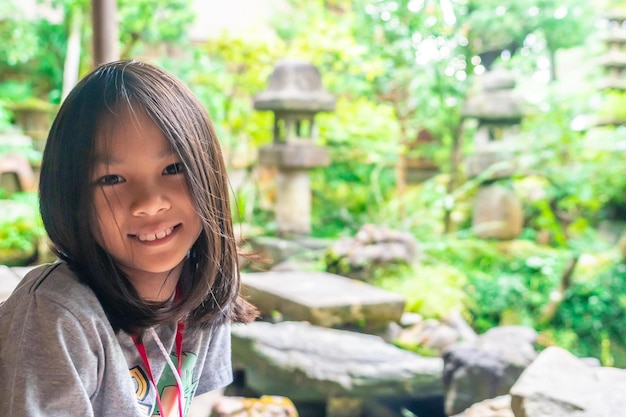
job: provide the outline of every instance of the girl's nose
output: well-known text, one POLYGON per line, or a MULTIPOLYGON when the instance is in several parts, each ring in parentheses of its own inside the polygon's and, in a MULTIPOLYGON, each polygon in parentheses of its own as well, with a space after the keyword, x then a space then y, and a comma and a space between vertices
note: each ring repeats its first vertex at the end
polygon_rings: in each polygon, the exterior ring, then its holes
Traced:
POLYGON ((158 186, 147 186, 138 187, 133 191, 131 211, 134 216, 148 216, 157 214, 170 208, 170 201, 158 186))

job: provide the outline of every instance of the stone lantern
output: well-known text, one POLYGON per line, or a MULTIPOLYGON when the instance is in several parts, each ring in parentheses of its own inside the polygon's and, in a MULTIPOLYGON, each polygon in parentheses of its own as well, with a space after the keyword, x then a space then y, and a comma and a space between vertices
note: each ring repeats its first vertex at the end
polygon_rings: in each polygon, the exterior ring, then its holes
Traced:
MULTIPOLYGON (((477 130, 473 140, 474 151, 467 161, 469 177, 476 176, 497 162, 510 159, 523 115, 523 99, 513 91, 516 83, 512 72, 505 70, 494 70, 484 74, 480 79, 482 90, 467 99, 462 108, 462 118, 477 120, 478 124, 477 130)), ((494 172, 494 175, 507 177, 510 170, 494 172)))
POLYGON ((273 142, 269 145, 259 148, 259 163, 277 168, 276 188, 277 192, 275 210, 278 236, 284 237, 309 235, 311 231, 311 196, 309 170, 329 165, 330 157, 327 148, 315 144, 317 133, 314 121, 316 113, 335 110, 336 98, 324 89, 318 69, 310 63, 294 60, 280 60, 270 77, 267 89, 254 97, 254 108, 260 111, 272 111, 274 115, 273 142))
MULTIPOLYGON (((606 91, 616 91, 622 93, 626 92, 626 11, 622 10, 612 10, 606 13, 605 18, 608 24, 607 30, 602 39, 604 42, 606 51, 598 60, 603 70, 603 74, 599 81, 599 89, 606 91)), ((595 123, 596 127, 613 126, 622 126, 626 125, 626 119, 622 114, 622 109, 607 102, 599 109, 599 113, 603 114, 595 123)))
POLYGON ((514 169, 514 152, 518 144, 516 139, 524 115, 522 98, 514 92, 515 80, 511 72, 504 70, 493 70, 481 76, 482 91, 466 100, 462 112, 462 118, 477 120, 478 124, 474 140, 474 151, 467 159, 467 168, 469 177, 475 177, 495 164, 505 161, 511 163, 492 172, 487 182, 480 186, 474 205, 472 223, 473 232, 479 237, 506 240, 518 238, 523 228, 523 211, 521 203, 512 189, 498 184, 497 180, 510 177, 514 169))
POLYGON ((626 91, 626 29, 624 25, 626 21, 626 12, 614 10, 606 14, 606 18, 609 23, 608 31, 603 39, 606 46, 606 51, 599 61, 604 70, 604 76, 600 83, 600 88, 606 90, 613 89, 621 91, 626 91))

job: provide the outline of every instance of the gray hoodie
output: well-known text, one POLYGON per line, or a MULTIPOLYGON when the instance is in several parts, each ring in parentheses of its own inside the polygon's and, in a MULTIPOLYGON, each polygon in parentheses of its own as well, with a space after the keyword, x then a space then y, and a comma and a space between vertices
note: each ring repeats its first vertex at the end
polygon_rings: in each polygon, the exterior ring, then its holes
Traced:
MULTIPOLYGON (((12 294, 0 307, 0 415, 15 417, 65 417, 70 416, 91 417, 145 417, 157 412, 155 390, 131 337, 123 331, 115 333, 95 295, 87 285, 81 284, 65 263, 58 262, 40 266, 29 272, 12 294)), ((230 341, 230 325, 225 325, 190 336, 185 334, 181 378, 184 386, 185 414, 193 397, 229 384, 232 380, 230 341)), ((177 391, 173 374, 158 346, 147 331, 144 341, 153 375, 158 384, 162 402, 165 408, 177 391)), ((176 327, 172 326, 157 326, 155 330, 174 363, 177 364, 175 341, 176 327)))

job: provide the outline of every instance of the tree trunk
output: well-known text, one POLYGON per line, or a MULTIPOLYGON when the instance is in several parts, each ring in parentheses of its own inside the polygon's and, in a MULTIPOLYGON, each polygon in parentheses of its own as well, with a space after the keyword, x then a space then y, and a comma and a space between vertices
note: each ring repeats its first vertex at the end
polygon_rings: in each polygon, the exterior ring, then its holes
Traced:
POLYGON ((556 81, 557 77, 556 70, 556 50, 549 48, 548 50, 550 66, 550 81, 551 83, 556 81))
POLYGON ((93 42, 93 61, 94 66, 109 62, 115 61, 119 59, 119 46, 117 16, 117 0, 91 0, 92 10, 93 42))
POLYGON ((404 196, 407 185, 406 173, 407 167, 407 161, 406 148, 408 141, 407 134, 406 121, 400 117, 398 119, 400 130, 400 137, 401 149, 397 160, 395 169, 396 183, 396 193, 398 200, 398 214, 400 219, 405 219, 406 211, 404 201, 404 196))
POLYGON ((561 278, 558 288, 552 291, 549 301, 543 308, 538 317, 537 323, 543 326, 548 324, 552 321, 558 310, 563 300, 566 290, 570 287, 574 271, 579 260, 579 255, 575 255, 569 262, 561 278))
MULTIPOLYGON (((461 161, 462 138, 464 127, 464 119, 461 119, 454 130, 452 147, 450 155, 450 170, 449 179, 447 185, 447 195, 451 195, 455 188, 458 181, 458 176, 459 166, 461 161)), ((452 228, 451 221, 451 208, 445 207, 444 218, 443 220, 444 224, 444 234, 450 233, 452 228)))

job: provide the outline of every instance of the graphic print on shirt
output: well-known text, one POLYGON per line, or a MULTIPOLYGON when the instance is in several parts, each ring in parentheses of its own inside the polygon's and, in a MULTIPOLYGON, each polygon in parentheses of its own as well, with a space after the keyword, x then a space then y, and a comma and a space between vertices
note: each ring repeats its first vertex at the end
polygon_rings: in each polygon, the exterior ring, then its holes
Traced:
POLYGON ((137 402, 141 410, 144 415, 149 416, 152 410, 152 405, 147 400, 148 395, 150 391, 151 387, 149 380, 147 376, 139 366, 136 366, 130 369, 130 374, 132 379, 135 386, 137 402))
MULTIPOLYGON (((169 366, 166 366, 160 379, 157 384, 161 400, 165 415, 161 417, 178 416, 178 391, 175 378, 169 366)), ((138 366, 130 370, 131 376, 135 384, 136 396, 139 406, 146 416, 161 416, 155 399, 154 404, 147 402, 149 393, 153 390, 150 380, 146 373, 138 366)), ((182 390, 183 394, 183 407, 184 415, 187 415, 193 394, 196 390, 199 381, 193 381, 193 372, 197 359, 197 355, 190 352, 184 352, 181 362, 181 379, 183 386, 182 390)), ((174 364, 178 363, 177 355, 171 352, 170 357, 174 364)), ((150 398, 155 398, 153 394, 150 398)))

